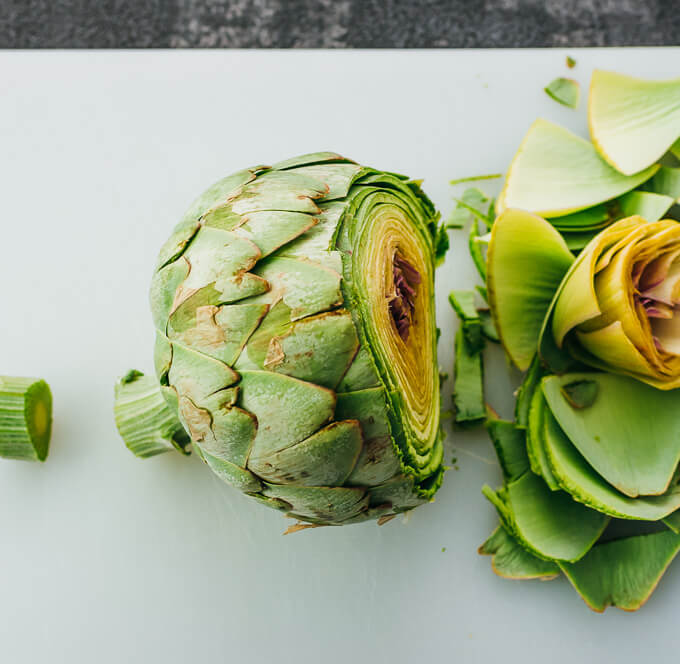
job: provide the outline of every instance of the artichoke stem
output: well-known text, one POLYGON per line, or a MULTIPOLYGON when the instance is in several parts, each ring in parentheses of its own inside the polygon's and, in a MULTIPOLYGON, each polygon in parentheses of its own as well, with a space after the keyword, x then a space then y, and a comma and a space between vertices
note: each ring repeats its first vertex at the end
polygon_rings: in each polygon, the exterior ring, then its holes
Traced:
POLYGON ((118 381, 115 388, 114 416, 117 428, 126 446, 136 457, 145 458, 173 450, 188 454, 187 447, 190 440, 176 413, 167 403, 161 391, 161 387, 157 380, 138 371, 132 370, 118 381))
POLYGON ((0 380, 0 456, 13 459, 45 461, 48 453, 51 432, 52 416, 52 396, 49 386, 45 381, 33 378, 9 377, 2 376, 0 380))

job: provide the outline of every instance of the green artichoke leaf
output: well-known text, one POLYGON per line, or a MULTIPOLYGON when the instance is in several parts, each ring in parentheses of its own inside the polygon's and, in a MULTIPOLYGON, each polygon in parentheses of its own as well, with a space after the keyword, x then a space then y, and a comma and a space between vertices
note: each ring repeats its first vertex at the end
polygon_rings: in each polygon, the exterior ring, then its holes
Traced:
POLYGON ((493 418, 488 420, 485 425, 494 446, 505 481, 512 481, 524 474, 529 468, 529 459, 527 453, 525 431, 513 422, 493 418))
POLYGON ((553 474, 549 463, 544 443, 546 422, 545 413, 547 405, 541 389, 537 388, 532 397, 529 412, 528 425, 526 431, 526 439, 527 451, 532 471, 543 479, 552 492, 559 490, 560 486, 553 474))
POLYGON ((552 300, 564 276, 575 259, 559 233, 545 220, 522 210, 508 209, 497 218, 492 228, 487 258, 487 284, 490 308, 501 342, 514 364, 521 370, 527 370, 537 350, 540 331, 552 300))
POLYGON ((331 390, 315 384, 303 381, 284 375, 266 371, 243 371, 240 376, 238 405, 255 416, 258 423, 257 431, 250 458, 260 458, 282 450, 310 436, 333 418, 336 402, 336 396, 331 390), (288 417, 291 412, 297 413, 295 418, 288 417))
POLYGON ((391 435, 391 430, 387 413, 387 407, 385 391, 384 387, 378 387, 337 394, 337 403, 335 411, 335 418, 342 420, 359 420, 365 436, 370 439, 391 435))
POLYGON ((295 240, 316 225, 318 221, 316 217, 307 213, 273 210, 255 211, 242 216, 234 214, 228 206, 215 208, 207 212, 202 219, 203 226, 228 231, 233 231, 238 235, 244 237, 257 246, 263 257, 269 255, 281 247, 295 240))
POLYGON ((580 99, 580 87, 578 82, 573 79, 558 77, 551 81, 544 89, 544 90, 552 99, 561 104, 570 108, 575 109, 578 107, 580 99))
POLYGON ((302 380, 312 381, 325 387, 335 388, 352 363, 359 347, 359 342, 350 313, 346 311, 330 311, 301 319, 291 324, 285 332, 270 339, 263 363, 263 368, 295 377, 302 380))
POLYGON ((580 211, 551 219, 550 223, 562 233, 567 232, 575 232, 592 231, 600 229, 609 225, 612 221, 612 216, 615 212, 618 205, 618 199, 614 199, 613 201, 596 205, 580 211))
POLYGON ((376 486, 368 488, 368 492, 370 501, 370 507, 376 507, 382 505, 398 505, 399 507, 393 511, 396 513, 407 511, 427 501, 426 499, 419 495, 417 489, 416 484, 413 477, 400 475, 392 478, 376 486))
POLYGON ((472 176, 468 176, 451 180, 449 182, 450 185, 456 185, 464 183, 469 182, 484 180, 488 180, 501 178, 503 175, 500 173, 495 173, 493 174, 488 174, 472 176))
POLYGON ((542 382, 543 393, 553 415, 568 438, 594 470, 619 491, 629 497, 660 495, 666 493, 680 460, 680 421, 677 416, 680 405, 680 390, 661 391, 628 377, 603 373, 583 373, 545 377, 542 382), (586 381, 597 386, 597 396, 587 407, 576 407, 564 392, 565 388, 580 381, 586 381))
POLYGON ((482 309, 477 310, 478 315, 482 326, 482 333, 486 339, 495 343, 500 343, 500 339, 497 331, 495 327, 494 322, 489 309, 482 309))
POLYGON ((240 188, 238 195, 231 197, 228 203, 230 211, 241 216, 254 212, 266 210, 277 210, 315 214, 320 211, 317 200, 323 198, 330 190, 328 185, 314 178, 299 174, 292 170, 270 170, 240 188))
POLYGON ((563 232, 563 237, 567 246, 573 253, 577 253, 587 246, 593 238, 597 235, 597 231, 587 231, 583 232, 563 232))
POLYGON ((559 562, 560 567, 579 594, 590 608, 597 612, 603 612, 609 605, 628 611, 634 611, 640 608, 649 598, 669 565, 680 549, 680 535, 669 531, 655 533, 628 537, 598 544, 579 561, 570 563, 559 562))
POLYGON ((350 392, 366 389, 379 387, 380 383, 376 366, 371 355, 363 345, 357 352, 351 365, 344 375, 340 383, 335 390, 339 393, 350 392))
POLYGON ((491 555, 492 570, 500 577, 514 579, 533 579, 550 580, 556 578, 560 574, 560 569, 554 561, 546 561, 531 554, 510 535, 503 526, 499 525, 482 545, 478 549, 479 555, 491 555))
POLYGON ((464 326, 455 335, 455 348, 454 387, 453 398, 456 422, 469 424, 481 421, 486 417, 486 410, 484 398, 483 373, 483 356, 481 352, 470 347, 466 338, 464 326))
POLYGON ((596 510, 617 518, 656 521, 668 516, 680 507, 680 488, 674 487, 665 494, 657 496, 642 496, 631 498, 621 493, 603 479, 586 461, 560 427, 549 408, 545 415, 547 423, 545 445, 552 472, 564 490, 570 493, 574 499, 596 510))
POLYGON ((462 323, 462 330, 468 347, 472 353, 477 353, 482 351, 484 347, 483 327, 478 311, 475 305, 475 298, 474 291, 469 291, 455 290, 450 292, 449 297, 449 301, 462 323))
POLYGON ((680 202, 680 168, 676 167, 661 166, 656 174, 642 186, 643 190, 670 197, 676 202, 680 202))
MULTIPOLYGON (((244 468, 246 464, 255 439, 258 423, 254 415, 235 405, 241 388, 237 387, 218 391, 200 400, 198 404, 184 395, 180 396, 178 401, 180 418, 186 430, 190 433, 192 441, 198 444, 207 455, 244 468)), ((212 468, 214 464, 207 460, 208 465, 212 468)), ((228 467, 229 472, 235 472, 228 467)))
POLYGON ((486 282, 486 260, 483 254, 481 238, 480 238, 477 219, 473 219, 470 228, 468 243, 469 252, 475 266, 482 280, 486 282))
POLYGON ((345 198, 348 194, 351 187, 355 181, 364 175, 371 172, 371 169, 367 169, 355 163, 325 163, 323 164, 313 164, 296 168, 296 173, 314 178, 321 182, 325 183, 329 189, 323 200, 326 202, 345 198))
POLYGON ((658 165, 653 165, 631 176, 623 175, 604 161, 592 144, 564 128, 542 119, 537 119, 527 132, 509 168, 504 187, 496 203, 497 215, 510 208, 519 208, 547 218, 559 217, 603 203, 635 188, 650 178, 658 169, 658 165))
POLYGON ((455 198, 456 205, 453 209, 450 216, 446 222, 447 228, 462 228, 467 223, 471 216, 476 219, 480 219, 483 223, 487 224, 489 198, 482 190, 476 187, 470 187, 465 190, 459 199, 455 198))
POLYGON ((600 536, 609 522, 609 517, 573 500, 568 493, 561 491, 551 491, 541 478, 530 472, 526 472, 522 476, 506 485, 507 498, 505 503, 509 520, 512 524, 512 531, 522 545, 535 555, 543 559, 575 561, 579 559, 590 549, 600 536))
POLYGON ((515 419, 518 426, 524 427, 528 426, 530 407, 534 393, 539 386, 540 382, 546 371, 541 362, 537 353, 532 360, 523 381, 518 390, 515 406, 515 419))
POLYGON ((365 489, 361 488, 337 487, 314 487, 291 485, 283 485, 264 483, 265 487, 262 492, 264 496, 284 501, 290 505, 290 517, 312 522, 327 523, 332 520, 340 522, 353 518, 365 511, 369 505, 369 497, 365 489))
POLYGON ((651 81, 602 70, 595 70, 592 75, 588 108, 588 119, 591 137, 595 146, 604 159, 622 174, 629 175, 639 173, 657 161, 680 138, 680 79, 661 81, 651 81))
POLYGON ((270 168, 281 171, 314 165, 334 163, 342 164, 343 163, 354 164, 355 162, 336 153, 331 151, 320 151, 286 159, 276 163, 270 168))
POLYGON ((302 441, 275 452, 257 457, 251 454, 247 467, 262 479, 277 484, 288 483, 300 486, 326 486, 333 487, 343 485, 349 477, 357 462, 363 443, 361 426, 357 420, 333 422, 302 441))
POLYGON ((663 519, 662 520, 665 525, 672 531, 677 534, 680 534, 680 511, 676 511, 663 519))
POLYGON ((390 437, 385 435, 372 438, 366 440, 354 467, 345 484, 352 486, 364 486, 371 487, 380 485, 399 474, 401 469, 398 458, 394 453, 393 443, 390 437))
POLYGON ((261 491, 263 486, 259 479, 250 471, 236 464, 221 458, 216 457, 204 450, 200 444, 193 446, 198 455, 215 474, 218 477, 225 482, 246 493, 253 493, 261 491))
POLYGON ((168 376, 170 384, 176 388, 180 396, 187 396, 198 404, 204 398, 236 383, 239 378, 238 373, 222 362, 175 342, 172 342, 172 362, 168 376))
POLYGON ((634 190, 617 199, 618 207, 617 219, 620 219, 636 215, 642 217, 648 222, 655 222, 662 218, 674 203, 674 197, 663 194, 645 191, 634 190))

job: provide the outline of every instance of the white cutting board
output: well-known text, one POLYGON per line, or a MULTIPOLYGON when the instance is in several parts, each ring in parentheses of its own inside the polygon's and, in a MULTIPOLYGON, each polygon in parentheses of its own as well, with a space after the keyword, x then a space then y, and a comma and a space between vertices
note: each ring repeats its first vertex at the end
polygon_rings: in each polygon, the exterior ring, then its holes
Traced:
MULTIPOLYGON (((447 463, 457 447, 458 470, 450 470, 435 503, 379 528, 374 524, 309 530, 282 538, 288 521, 223 484, 195 459, 172 454, 144 461, 133 458, 118 438, 112 419, 113 380, 131 367, 151 370, 153 333, 147 306, 147 287, 157 250, 194 196, 213 181, 240 168, 317 150, 335 150, 363 163, 424 178, 426 190, 445 215, 453 205, 449 178, 504 171, 529 124, 540 115, 585 134, 585 113, 558 106, 541 89, 561 74, 580 80, 584 97, 593 66, 645 76, 671 77, 680 75, 680 49, 534 50, 530 51, 0 52, 0 146, 1 284, 0 373, 45 376, 56 398, 54 436, 47 464, 0 461, 0 660, 9 664, 243 662, 307 663, 516 662, 670 661, 677 649, 680 602, 680 560, 672 566, 647 606, 633 616, 611 608, 603 617, 589 611, 564 578, 549 583, 500 580, 475 550, 497 523, 494 511, 480 494, 481 484, 501 481, 492 448, 483 432, 449 435, 447 463), (564 67, 567 52, 579 62, 573 71, 564 67)), ((476 279, 460 233, 439 276, 440 366, 451 371, 455 317, 445 298, 450 288, 470 287, 476 279)), ((502 356, 487 363, 487 398, 504 415, 510 415, 512 382, 502 356)))

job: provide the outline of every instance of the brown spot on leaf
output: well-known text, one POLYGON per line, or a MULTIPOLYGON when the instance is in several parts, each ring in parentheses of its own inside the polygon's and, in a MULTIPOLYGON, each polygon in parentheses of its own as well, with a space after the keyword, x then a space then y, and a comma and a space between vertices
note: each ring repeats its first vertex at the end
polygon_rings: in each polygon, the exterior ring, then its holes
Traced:
POLYGON ((272 337, 270 341, 264 363, 264 367, 269 368, 280 365, 285 360, 285 356, 279 337, 272 337))
POLYGON ((187 396, 181 396, 179 400, 179 409, 184 423, 189 431, 192 441, 200 443, 205 440, 206 434, 211 433, 212 417, 208 411, 198 407, 187 396))

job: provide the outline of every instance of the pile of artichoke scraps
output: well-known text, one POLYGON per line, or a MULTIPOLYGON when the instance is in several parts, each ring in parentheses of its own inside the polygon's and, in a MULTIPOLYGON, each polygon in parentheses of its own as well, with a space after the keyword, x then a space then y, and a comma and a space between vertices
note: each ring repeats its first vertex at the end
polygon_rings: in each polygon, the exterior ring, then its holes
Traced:
POLYGON ((589 141, 541 118, 529 128, 507 172, 503 189, 495 202, 477 187, 464 191, 448 227, 459 227, 472 215, 468 247, 483 283, 476 291, 453 291, 450 300, 462 322, 456 340, 455 418, 459 427, 484 422, 493 442, 503 474, 503 485, 495 490, 485 485, 483 492, 498 513, 500 523, 479 550, 492 557, 493 570, 500 576, 516 579, 552 579, 563 573, 592 610, 603 611, 608 605, 635 611, 647 600, 680 547, 680 175, 680 81, 649 81, 604 71, 593 72, 588 104, 589 141), (511 363, 525 374, 517 393, 514 421, 501 420, 485 402, 483 390, 483 348, 487 341, 500 342, 511 363))

